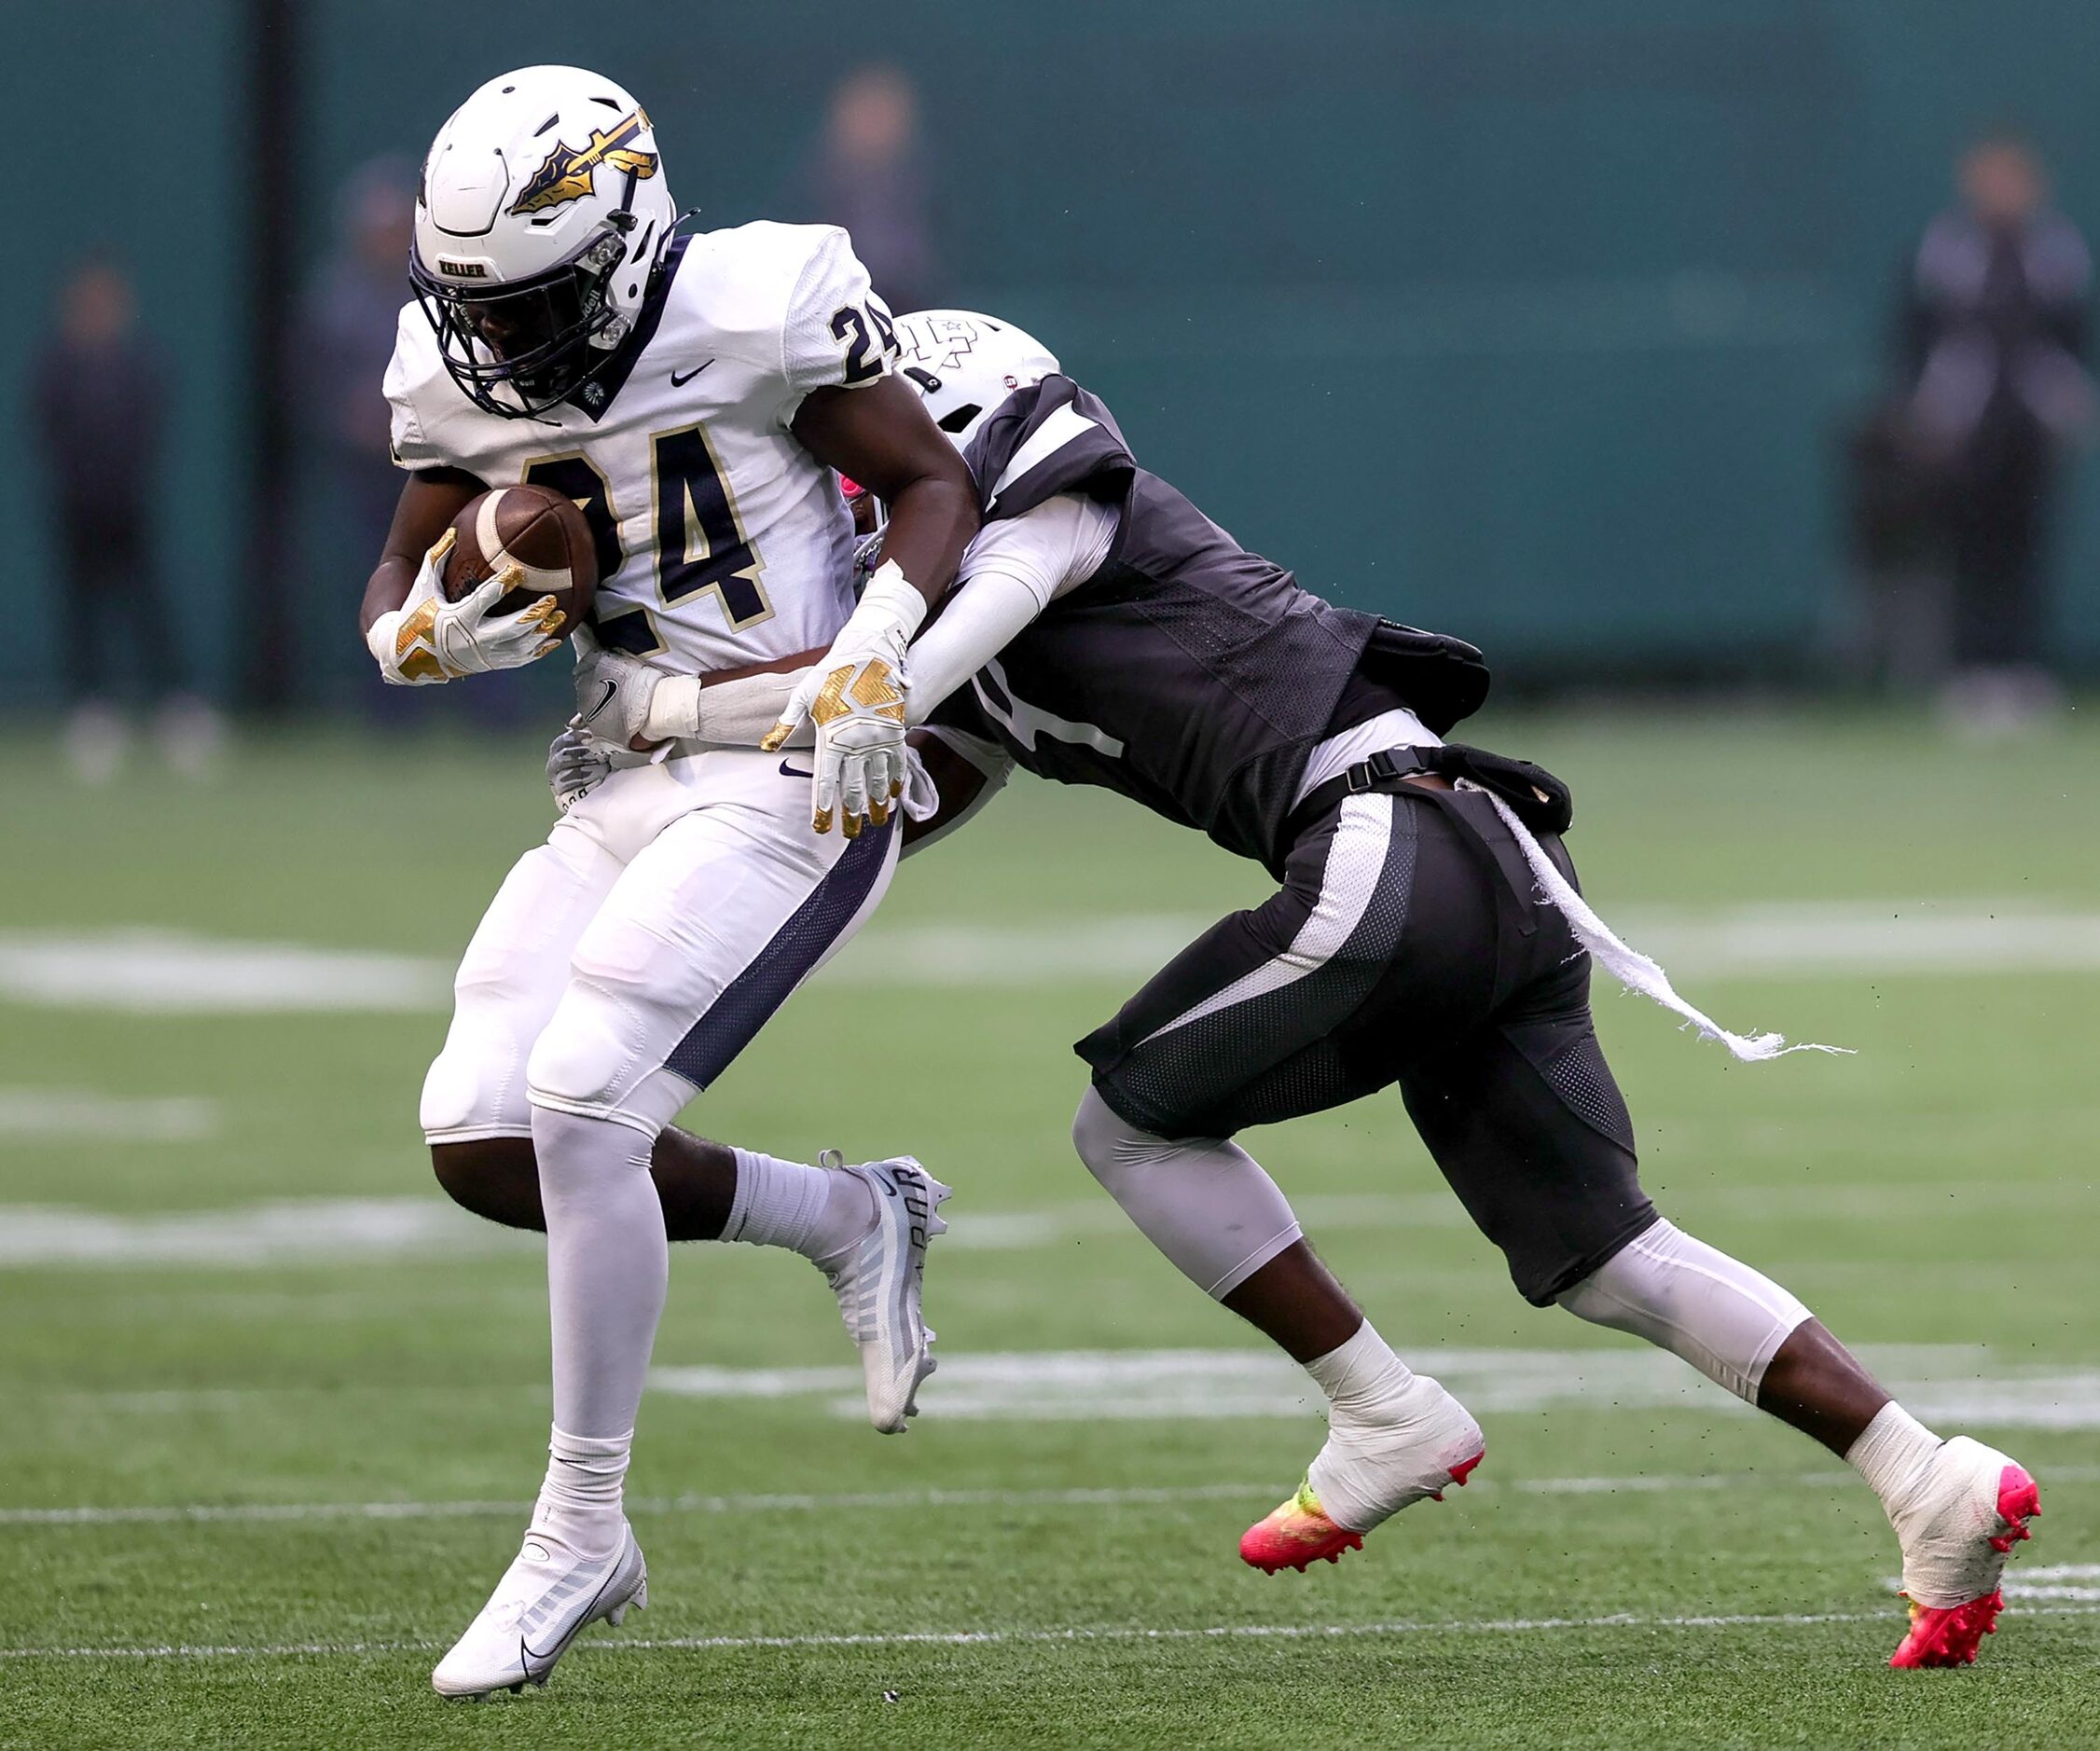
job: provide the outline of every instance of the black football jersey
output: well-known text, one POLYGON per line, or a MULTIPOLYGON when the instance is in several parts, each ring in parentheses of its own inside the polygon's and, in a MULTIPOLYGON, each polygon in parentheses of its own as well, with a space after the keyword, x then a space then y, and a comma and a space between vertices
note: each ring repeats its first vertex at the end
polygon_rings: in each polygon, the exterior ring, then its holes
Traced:
POLYGON ((1106 561, 1088 582, 1059 599, 933 714, 933 721, 998 739, 1026 769, 1057 781, 1106 786, 1273 868, 1287 848, 1284 831, 1310 751, 1332 733, 1392 706, 1408 705, 1438 734, 1479 705, 1486 675, 1473 648, 1332 604, 1300 586, 1290 572, 1245 548, 1167 482, 1138 466, 1106 405, 1069 379, 1056 374, 1012 395, 975 434, 965 451, 988 521, 1019 516, 1057 493, 1078 493, 1117 505, 1121 519, 1106 561))

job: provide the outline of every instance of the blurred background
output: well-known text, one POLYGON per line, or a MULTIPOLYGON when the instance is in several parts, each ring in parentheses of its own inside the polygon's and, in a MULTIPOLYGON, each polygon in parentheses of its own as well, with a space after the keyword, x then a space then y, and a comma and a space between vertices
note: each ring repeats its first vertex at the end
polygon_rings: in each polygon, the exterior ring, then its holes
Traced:
MULTIPOLYGON (((453 104, 492 72, 532 58, 590 62, 641 94, 664 140, 674 192, 712 227, 769 215, 848 223, 891 304, 983 307, 1029 325, 1117 410, 1140 455, 1241 535, 1337 600, 1475 638, 1506 684, 1532 690, 1886 691, 1932 699, 1962 728, 2010 728, 2053 711, 2056 682, 2100 664, 2100 499, 2087 457, 2085 226, 2100 222, 2100 132, 2089 121, 2100 12, 2063 0, 1986 7, 1854 0, 1420 4, 972 6, 901 0, 849 38, 830 5, 632 5, 578 33, 573 7, 513 0, 501 20, 401 0, 84 0, 9 9, 6 94, 27 115, 66 91, 93 97, 63 142, 63 186, 88 198, 45 216, 0 286, 0 516, 11 636, 0 647, 0 698, 9 710, 153 703, 178 765, 210 758, 217 710, 355 714, 381 723, 551 721, 563 667, 451 697, 381 698, 353 626, 354 606, 394 491, 378 383, 403 290, 408 206, 421 149, 453 104)), ((93 712, 74 725, 84 770, 97 770, 93 712)))

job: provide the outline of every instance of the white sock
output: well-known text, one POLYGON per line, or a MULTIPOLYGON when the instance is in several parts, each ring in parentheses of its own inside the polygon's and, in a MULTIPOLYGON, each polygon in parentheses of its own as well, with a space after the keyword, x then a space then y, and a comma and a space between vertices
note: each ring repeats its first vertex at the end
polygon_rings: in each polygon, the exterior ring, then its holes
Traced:
POLYGON ((737 1183, 731 1209, 721 1238, 725 1240, 783 1248, 816 1261, 826 1260, 861 1238, 877 1216, 872 1191, 860 1177, 842 1168, 789 1162, 756 1151, 736 1149, 737 1183))
POLYGON ((567 1481, 588 1509, 617 1509, 623 1446, 631 1440, 666 1288, 669 1252, 660 1201, 648 1169, 652 1138, 621 1124, 534 1107, 532 1117, 546 1225, 555 1428, 574 1443, 594 1483, 567 1481))
POLYGON ((1335 1416, 1352 1421, 1380 1421, 1388 1417, 1416 1377, 1366 1318, 1352 1337, 1334 1349, 1305 1364, 1307 1372, 1322 1389, 1335 1416))
POLYGON ((1073 1145, 1086 1166, 1153 1244, 1195 1285, 1214 1299, 1223 1298, 1302 1237, 1300 1226, 1281 1191, 1254 1159, 1230 1139, 1167 1139, 1140 1130, 1124 1121, 1091 1087, 1078 1108, 1072 1129, 1073 1145))
POLYGON ((615 1437, 594 1438, 574 1436, 556 1427, 550 1435, 550 1464, 536 1504, 532 1521, 534 1529, 556 1537, 584 1555, 605 1555, 618 1544, 624 1482, 632 1446, 632 1431, 615 1437))
POLYGON ((1432 1377, 1412 1373, 1367 1320, 1347 1343, 1304 1365, 1330 1400, 1330 1435, 1307 1468, 1307 1481, 1325 1513, 1337 1524, 1358 1532, 1369 1531, 1401 1509, 1451 1485, 1455 1468, 1479 1457, 1485 1444, 1480 1427, 1464 1407, 1432 1377))
POLYGON ((1844 1455, 1845 1461, 1858 1471, 1892 1514, 1928 1471, 1942 1444, 1941 1440, 1892 1400, 1884 1406, 1844 1455))

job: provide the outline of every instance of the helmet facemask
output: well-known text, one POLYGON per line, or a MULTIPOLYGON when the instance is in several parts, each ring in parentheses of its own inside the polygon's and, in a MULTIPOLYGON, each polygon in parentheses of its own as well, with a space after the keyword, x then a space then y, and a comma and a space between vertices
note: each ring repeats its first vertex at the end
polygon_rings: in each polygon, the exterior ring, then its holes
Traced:
POLYGON ((417 299, 435 332, 445 367, 464 394, 485 411, 505 418, 538 416, 571 397, 608 363, 630 325, 608 296, 610 283, 628 252, 626 230, 633 226, 632 215, 621 211, 563 260, 530 278, 496 284, 456 284, 433 272, 418 249, 411 251, 410 278, 417 299))

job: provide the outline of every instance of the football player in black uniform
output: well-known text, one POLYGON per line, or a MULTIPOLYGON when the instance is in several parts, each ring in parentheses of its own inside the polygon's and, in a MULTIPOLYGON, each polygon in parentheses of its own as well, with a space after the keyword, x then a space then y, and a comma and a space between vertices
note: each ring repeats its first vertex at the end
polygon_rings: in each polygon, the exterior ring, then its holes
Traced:
MULTIPOLYGON (((1789 1290, 1671 1225, 1640 1188, 1630 1118, 1597 1043, 1587 1000, 1591 955, 1747 1058, 1775 1055, 1781 1041, 1732 1036, 1676 997, 1659 969, 1618 942, 1581 900, 1559 833, 1571 817, 1567 789, 1539 769, 1441 738, 1483 700, 1487 674, 1472 647, 1331 605, 1237 542, 1133 458, 1111 413, 1020 330, 961 311, 900 319, 901 370, 965 449, 985 515, 943 613, 911 648, 906 708, 939 793, 939 812, 909 828, 921 846, 977 808, 1013 767, 1116 791, 1264 865, 1280 884, 1271 901, 1221 920, 1076 1047, 1092 1070, 1071 1135, 1087 1167, 1179 1269, 1302 1362, 1330 1400, 1330 1434, 1300 1489, 1242 1538, 1244 1560, 1269 1571, 1337 1556, 1400 1509, 1463 1481, 1485 1451, 1479 1425, 1436 1381, 1409 1371, 1313 1252, 1279 1188, 1232 1137, 1243 1127, 1324 1110, 1395 1084, 1437 1164, 1528 1301, 1644 1337, 1850 1461, 1877 1491, 1900 1538, 1913 1620, 1896 1664, 1967 1661, 1999 1610, 1998 1574, 2038 1504, 2032 1478, 2008 1456, 1964 1437, 1942 1441, 1902 1410, 1789 1290)), ((887 766, 859 770, 850 749, 818 780, 847 819, 880 819, 899 788, 887 766)), ((665 1194, 691 1209, 690 1186, 665 1194)))

